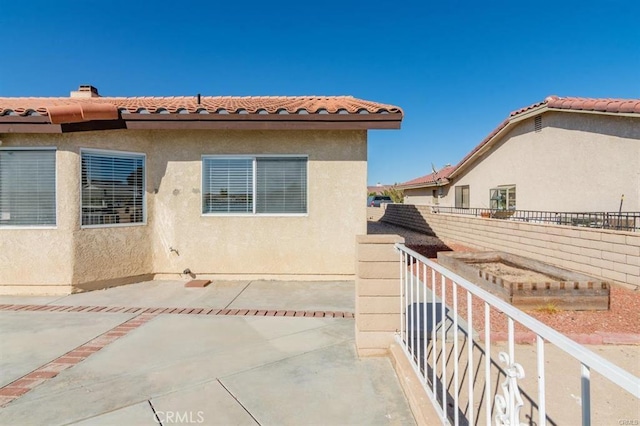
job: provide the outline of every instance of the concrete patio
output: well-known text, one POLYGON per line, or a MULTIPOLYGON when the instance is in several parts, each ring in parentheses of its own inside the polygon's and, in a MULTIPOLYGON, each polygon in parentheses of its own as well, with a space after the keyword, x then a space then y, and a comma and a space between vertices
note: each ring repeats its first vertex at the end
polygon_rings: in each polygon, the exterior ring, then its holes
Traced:
POLYGON ((258 314, 279 310, 353 312, 354 287, 352 282, 316 283, 259 281, 216 282, 205 288, 184 288, 181 282, 153 281, 99 291, 60 297, 0 297, 0 305, 35 305, 47 307, 0 311, 0 398, 7 398, 9 384, 21 378, 32 389, 0 407, 0 424, 40 425, 87 424, 248 424, 413 424, 414 420, 388 358, 357 359, 354 346, 354 323, 352 318, 281 316, 258 314), (126 312, 116 309, 89 312, 88 306, 159 308, 199 308, 188 314, 126 312), (249 315, 214 315, 217 310, 234 313, 249 309, 249 315), (47 373, 66 362, 70 363, 56 375, 47 373))

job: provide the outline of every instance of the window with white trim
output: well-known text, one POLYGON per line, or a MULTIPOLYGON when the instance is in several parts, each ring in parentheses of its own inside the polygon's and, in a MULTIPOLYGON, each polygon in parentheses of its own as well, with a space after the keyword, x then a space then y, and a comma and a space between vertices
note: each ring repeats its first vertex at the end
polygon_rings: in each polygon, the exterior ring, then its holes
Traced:
POLYGON ((102 225, 135 224, 142 224, 146 222, 145 191, 145 158, 144 154, 107 151, 81 150, 81 174, 82 188, 81 192, 82 226, 102 225))
POLYGON ((56 149, 8 149, 0 151, 0 226, 56 226, 56 149))
POLYGON ((282 156, 242 157, 204 156, 202 166, 203 173, 202 214, 307 214, 307 157, 282 156))
POLYGON ((505 185, 494 188, 490 188, 490 203, 491 209, 498 210, 516 210, 516 185, 505 185))

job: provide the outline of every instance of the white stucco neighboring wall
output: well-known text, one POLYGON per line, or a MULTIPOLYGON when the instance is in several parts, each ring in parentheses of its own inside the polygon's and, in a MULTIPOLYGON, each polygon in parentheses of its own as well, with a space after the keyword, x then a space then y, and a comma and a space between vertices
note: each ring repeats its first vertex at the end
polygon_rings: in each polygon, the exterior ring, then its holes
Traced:
POLYGON ((3 148, 41 146, 56 147, 57 197, 57 226, 52 229, 0 229, 0 293, 59 293, 103 287, 160 274, 177 275, 187 268, 200 277, 311 278, 353 278, 355 271, 354 235, 366 233, 366 194, 361 190, 366 184, 366 131, 144 131, 113 130, 57 134, 3 134, 3 148), (272 154, 308 156, 308 214, 297 216, 202 216, 201 211, 201 155, 253 155, 272 154), (147 224, 133 226, 86 228, 80 226, 80 203, 81 173, 80 152, 84 148, 146 153, 146 170, 147 224))
POLYGON ((441 187, 430 186, 432 187, 403 189, 403 192, 405 196, 404 201, 405 204, 420 205, 430 205, 428 206, 445 205, 448 201, 447 196, 449 189, 447 186, 439 186, 441 187), (437 199, 434 199, 433 194, 434 189, 438 195, 437 199))
POLYGON ((640 211, 640 118, 575 112, 548 112, 542 115, 542 129, 538 132, 534 131, 534 117, 516 123, 493 147, 459 175, 453 177, 448 193, 440 201, 440 206, 455 206, 455 186, 470 185, 470 207, 490 208, 490 189, 502 185, 515 185, 517 194, 516 209, 524 210, 579 212, 618 211, 622 193, 624 197, 623 211, 640 211))
POLYGON ((432 188, 417 188, 413 189, 403 189, 404 197, 404 204, 423 205, 431 205, 435 203, 433 203, 432 188))

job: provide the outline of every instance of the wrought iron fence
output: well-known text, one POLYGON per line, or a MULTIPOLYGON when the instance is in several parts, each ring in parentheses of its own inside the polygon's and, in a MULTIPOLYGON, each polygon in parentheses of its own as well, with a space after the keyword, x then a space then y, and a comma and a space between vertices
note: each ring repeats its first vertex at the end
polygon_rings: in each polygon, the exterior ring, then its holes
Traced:
POLYGON ((625 418, 624 407, 631 405, 630 417, 636 416, 637 401, 640 396, 640 379, 502 300, 401 244, 395 244, 400 256, 400 322, 396 339, 411 363, 443 424, 466 425, 520 425, 593 424, 617 423, 625 418), (592 398, 592 379, 597 379, 595 390, 600 391, 604 385, 602 381, 611 381, 604 397, 592 398), (530 336, 533 345, 516 345, 516 341, 524 335, 530 336), (591 402, 609 404, 608 415, 600 406, 592 411, 591 402), (559 354, 568 359, 558 361, 559 354), (522 416, 528 420, 521 424, 522 416), (507 342, 499 342, 501 336, 507 342))
POLYGON ((463 208, 434 206, 433 211, 437 213, 445 213, 469 215, 483 217, 534 223, 552 224, 629 231, 640 232, 640 212, 562 212, 542 211, 520 210, 500 210, 481 208, 463 208))

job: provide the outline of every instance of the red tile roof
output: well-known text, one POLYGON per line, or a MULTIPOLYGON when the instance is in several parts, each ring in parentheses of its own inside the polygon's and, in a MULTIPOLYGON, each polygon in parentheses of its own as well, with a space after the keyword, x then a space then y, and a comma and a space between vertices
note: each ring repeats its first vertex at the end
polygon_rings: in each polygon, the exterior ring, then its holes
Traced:
POLYGON ((47 115, 59 108, 76 109, 79 105, 84 110, 88 106, 95 108, 114 109, 126 113, 164 113, 174 114, 178 113, 241 114, 356 114, 403 114, 401 108, 391 105, 373 102, 348 96, 310 96, 288 97, 281 96, 241 97, 222 96, 214 97, 202 96, 199 104, 196 96, 188 97, 104 97, 82 98, 39 98, 35 97, 23 98, 12 98, 0 97, 0 115, 16 115, 25 116, 31 114, 47 115))
POLYGON ((550 110, 569 110, 589 112, 596 112, 614 114, 620 113, 633 114, 640 114, 640 99, 591 98, 571 97, 560 97, 553 95, 545 98, 545 100, 514 111, 502 122, 470 152, 457 164, 454 170, 455 174, 460 171, 462 166, 470 160, 479 151, 494 139, 494 137, 508 126, 514 118, 524 113, 538 109, 542 112, 550 110))
POLYGON ((550 109, 589 111, 616 113, 640 113, 640 99, 593 98, 569 97, 560 97, 553 95, 547 97, 544 101, 525 107, 515 111, 511 112, 510 117, 514 116, 541 106, 545 106, 550 109))
POLYGON ((438 184, 444 184, 448 182, 448 178, 455 169, 455 166, 446 166, 438 171, 403 183, 399 185, 400 187, 425 186, 430 186, 438 184))

